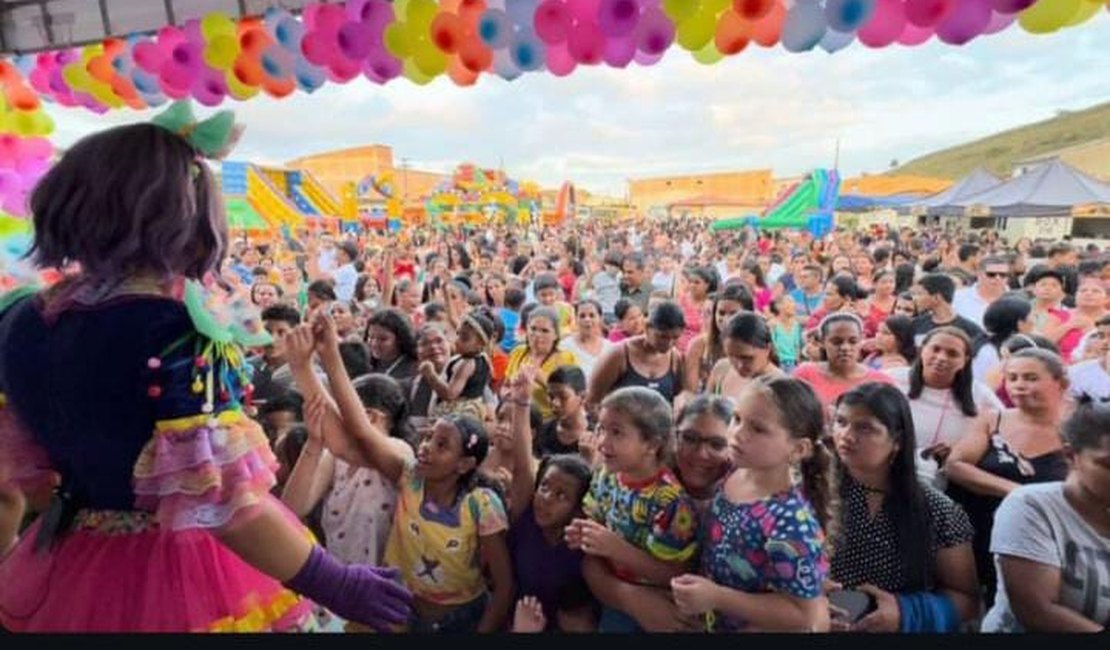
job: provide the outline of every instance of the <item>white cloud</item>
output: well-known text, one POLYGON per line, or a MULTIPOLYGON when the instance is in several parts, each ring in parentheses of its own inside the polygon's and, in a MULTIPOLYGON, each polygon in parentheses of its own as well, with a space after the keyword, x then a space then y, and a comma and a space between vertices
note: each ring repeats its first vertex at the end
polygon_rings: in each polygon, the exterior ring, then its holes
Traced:
MULTIPOLYGON (((396 160, 407 159, 411 168, 446 171, 462 160, 494 168, 503 162, 509 174, 554 186, 569 178, 592 190, 622 196, 627 178, 672 173, 770 167, 784 177, 832 162, 837 139, 841 142, 841 170, 847 174, 884 170, 891 159, 907 160, 924 153, 1053 115, 1057 109, 1078 109, 1110 99, 1106 86, 1106 42, 1110 41, 1110 20, 1100 15, 1084 26, 1048 36, 1033 36, 1016 27, 957 49, 934 41, 918 46, 871 49, 857 43, 832 56, 820 50, 798 55, 754 46, 713 66, 702 66, 677 48, 650 69, 634 64, 623 70, 580 67, 568 78, 532 74, 510 82, 484 76, 475 87, 457 88, 445 76, 424 87, 400 79, 382 88, 363 79, 277 100, 261 97, 233 106, 248 128, 236 156, 272 163, 331 149, 374 143, 393 145, 396 160)), ((51 106, 58 128, 55 139, 62 146, 93 130, 146 117, 129 111, 102 116, 51 106)))

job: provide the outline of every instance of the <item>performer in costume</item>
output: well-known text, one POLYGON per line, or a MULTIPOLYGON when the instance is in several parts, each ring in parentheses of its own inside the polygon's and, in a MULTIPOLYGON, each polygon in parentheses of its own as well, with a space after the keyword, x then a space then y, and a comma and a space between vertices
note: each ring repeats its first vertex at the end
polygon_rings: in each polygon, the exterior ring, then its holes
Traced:
POLYGON ((45 291, 14 291, 0 305, 0 474, 30 494, 52 475, 60 479, 48 508, 0 561, 0 627, 12 631, 252 631, 312 629, 312 600, 345 618, 383 630, 408 619, 411 595, 396 580, 396 571, 340 563, 321 548, 295 517, 270 495, 276 462, 261 428, 243 412, 252 392, 241 346, 267 342, 259 324, 212 312, 213 295, 199 281, 217 276, 227 241, 227 226, 216 184, 203 158, 223 154, 239 135, 230 111, 197 123, 187 103, 176 103, 152 123, 123 126, 90 136, 74 145, 36 187, 31 200, 34 227, 33 260, 41 267, 61 267, 76 261, 81 271, 45 291))

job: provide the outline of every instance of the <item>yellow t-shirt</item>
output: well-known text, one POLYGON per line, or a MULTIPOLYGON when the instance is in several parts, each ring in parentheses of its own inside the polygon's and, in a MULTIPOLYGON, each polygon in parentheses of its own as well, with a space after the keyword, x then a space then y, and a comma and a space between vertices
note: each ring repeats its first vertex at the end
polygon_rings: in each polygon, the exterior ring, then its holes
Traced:
POLYGON ((461 496, 453 509, 441 510, 431 503, 424 504, 424 480, 415 474, 415 460, 409 459, 406 463, 398 488, 397 504, 383 562, 400 570, 403 583, 416 596, 426 601, 443 605, 465 604, 481 596, 488 588, 483 576, 479 553, 479 538, 508 530, 508 521, 503 503, 496 493, 487 488, 477 488, 461 496))
MULTIPOLYGON (((551 405, 547 396, 546 385, 547 377, 559 367, 565 365, 578 366, 578 362, 574 353, 566 350, 555 350, 542 364, 537 375, 532 394, 532 400, 539 410, 544 420, 548 420, 554 417, 551 405)), ((527 344, 521 344, 514 348, 510 354, 506 370, 506 382, 512 380, 529 358, 529 350, 527 344)))

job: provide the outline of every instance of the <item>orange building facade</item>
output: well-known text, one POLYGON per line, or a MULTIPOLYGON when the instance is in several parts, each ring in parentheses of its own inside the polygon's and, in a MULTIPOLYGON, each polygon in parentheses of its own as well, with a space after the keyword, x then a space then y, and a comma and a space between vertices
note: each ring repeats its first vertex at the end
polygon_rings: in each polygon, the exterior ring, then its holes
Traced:
POLYGON ((666 212, 674 214, 690 213, 708 216, 720 216, 763 208, 774 198, 775 183, 770 169, 720 172, 635 179, 629 181, 629 201, 636 210, 645 214, 656 214, 666 212))
POLYGON ((334 151, 295 159, 287 162, 286 167, 308 171, 336 196, 341 195, 345 186, 356 184, 369 175, 380 176, 391 175, 394 181, 395 191, 403 201, 414 200, 430 195, 434 189, 447 176, 437 173, 396 167, 392 147, 385 145, 370 145, 334 151))

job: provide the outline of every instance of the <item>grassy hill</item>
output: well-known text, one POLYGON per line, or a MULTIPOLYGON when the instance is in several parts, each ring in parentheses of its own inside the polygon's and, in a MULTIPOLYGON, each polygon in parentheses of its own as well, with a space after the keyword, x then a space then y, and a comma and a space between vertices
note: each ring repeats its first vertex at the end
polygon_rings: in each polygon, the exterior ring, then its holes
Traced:
POLYGON ((1013 162, 1078 144, 1110 137, 1110 101, 1081 111, 1063 112, 1056 117, 999 133, 971 142, 928 154, 913 160, 886 173, 920 175, 958 179, 980 165, 997 174, 1008 176, 1013 162))

